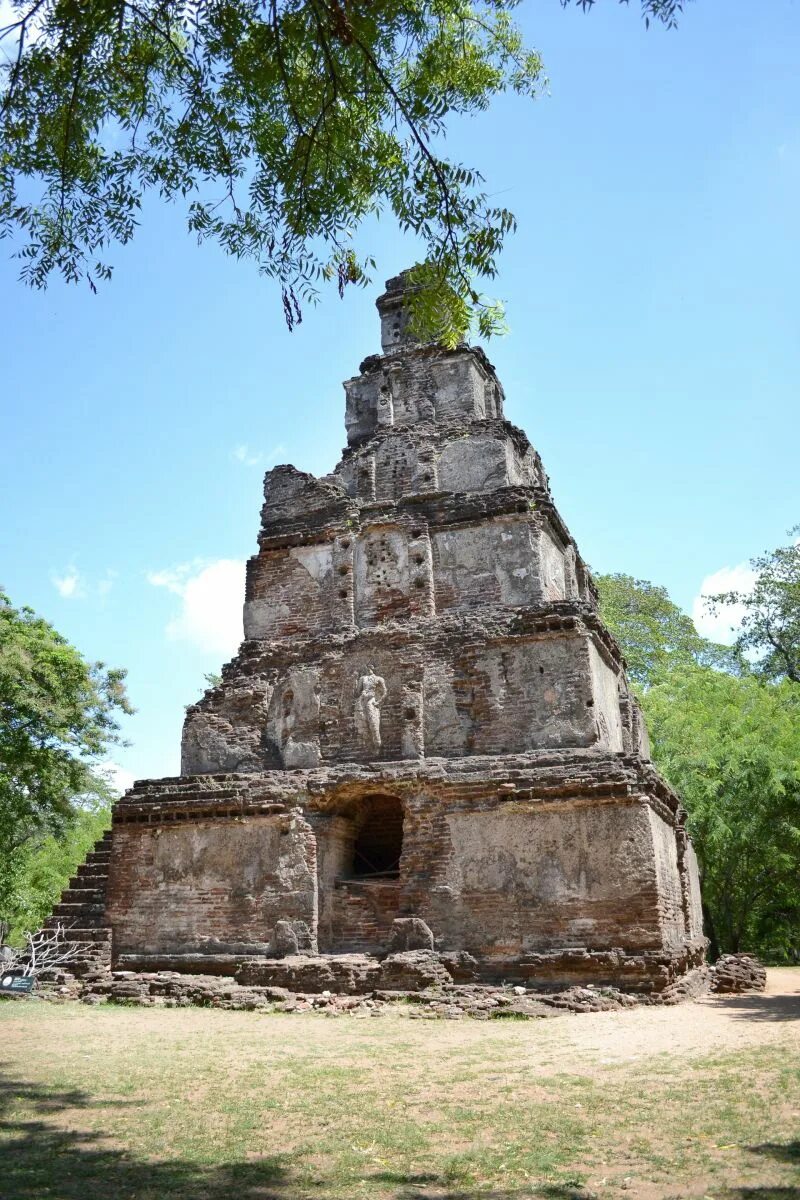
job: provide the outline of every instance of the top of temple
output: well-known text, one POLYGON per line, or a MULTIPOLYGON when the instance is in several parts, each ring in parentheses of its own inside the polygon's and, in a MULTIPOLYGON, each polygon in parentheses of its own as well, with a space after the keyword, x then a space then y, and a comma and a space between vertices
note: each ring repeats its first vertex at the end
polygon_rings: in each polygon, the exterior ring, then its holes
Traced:
POLYGON ((381 320, 381 345, 384 353, 391 353, 404 346, 417 345, 417 339, 408 331, 410 315, 407 304, 407 298, 415 289, 410 282, 410 271, 406 270, 386 281, 386 292, 375 301, 381 320))
POLYGON ((503 392, 493 367, 481 349, 462 343, 452 351, 433 342, 422 344, 409 331, 410 316, 408 299, 416 287, 410 283, 410 271, 405 271, 386 281, 386 291, 376 301, 381 320, 382 354, 370 356, 361 363, 359 375, 344 382, 346 397, 345 421, 349 446, 355 446, 391 427, 410 427, 420 424, 470 424, 478 421, 503 418, 503 392))

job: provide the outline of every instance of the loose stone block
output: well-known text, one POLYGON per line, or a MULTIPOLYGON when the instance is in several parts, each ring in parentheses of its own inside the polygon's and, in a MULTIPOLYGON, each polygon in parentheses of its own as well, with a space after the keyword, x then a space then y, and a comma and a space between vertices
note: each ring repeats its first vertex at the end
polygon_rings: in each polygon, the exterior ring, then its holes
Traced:
POLYGON ((398 918, 393 921, 389 941, 389 953, 398 953, 407 951, 428 950, 434 950, 434 940, 432 932, 426 923, 418 918, 398 918))

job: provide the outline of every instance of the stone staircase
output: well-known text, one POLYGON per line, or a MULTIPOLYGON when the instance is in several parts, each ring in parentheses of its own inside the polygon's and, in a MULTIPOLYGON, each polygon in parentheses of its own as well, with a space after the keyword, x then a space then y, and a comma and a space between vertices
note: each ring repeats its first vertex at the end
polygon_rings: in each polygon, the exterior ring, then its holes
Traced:
POLYGON ((109 829, 96 843, 70 881, 43 927, 50 930, 61 924, 65 932, 65 941, 69 944, 80 944, 82 953, 68 964, 67 971, 74 976, 82 976, 89 971, 111 967, 111 931, 105 920, 106 896, 112 835, 109 829))

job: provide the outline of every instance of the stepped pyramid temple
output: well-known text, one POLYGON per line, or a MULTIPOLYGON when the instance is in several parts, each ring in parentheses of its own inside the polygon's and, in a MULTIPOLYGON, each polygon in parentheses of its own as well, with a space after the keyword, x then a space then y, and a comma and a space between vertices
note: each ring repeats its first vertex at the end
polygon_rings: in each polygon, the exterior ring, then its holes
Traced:
POLYGON ((52 918, 71 923, 68 935, 120 969, 226 973, 251 984, 293 983, 298 990, 423 986, 440 978, 558 987, 592 982, 655 995, 703 960, 704 946, 697 869, 679 800, 650 763, 645 729, 617 645, 598 617, 596 588, 552 499, 539 456, 521 431, 504 419, 502 386, 481 349, 417 344, 409 334, 403 275, 378 300, 382 346, 345 385, 347 447, 332 474, 319 478, 282 465, 266 474, 257 553, 248 561, 243 643, 216 686, 186 712, 180 777, 139 782, 115 806, 112 831, 80 870, 52 918))

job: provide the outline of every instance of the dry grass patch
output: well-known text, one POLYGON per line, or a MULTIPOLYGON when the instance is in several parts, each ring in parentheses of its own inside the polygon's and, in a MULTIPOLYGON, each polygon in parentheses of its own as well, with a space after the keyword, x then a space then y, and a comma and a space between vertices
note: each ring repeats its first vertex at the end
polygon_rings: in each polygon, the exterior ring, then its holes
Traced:
POLYGON ((610 1197, 800 1200, 800 973, 785 973, 796 1005, 746 1010, 725 1002, 528 1022, 423 1022, 396 1015, 363 1019, 222 1012, 11 1003, 0 1005, 3 1069, 0 1192, 4 1199, 237 1200, 445 1200, 610 1197))

